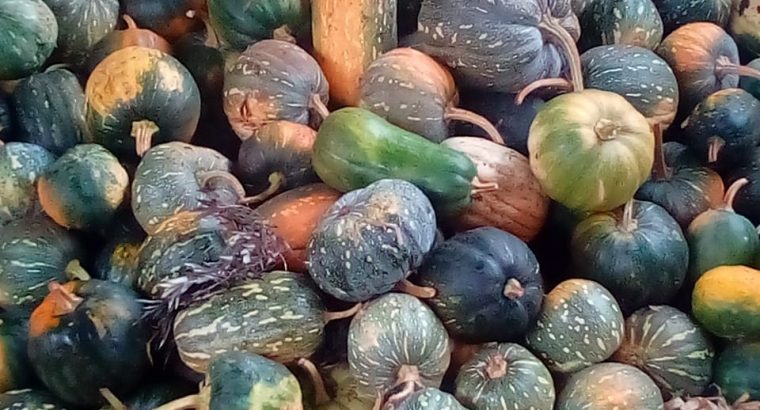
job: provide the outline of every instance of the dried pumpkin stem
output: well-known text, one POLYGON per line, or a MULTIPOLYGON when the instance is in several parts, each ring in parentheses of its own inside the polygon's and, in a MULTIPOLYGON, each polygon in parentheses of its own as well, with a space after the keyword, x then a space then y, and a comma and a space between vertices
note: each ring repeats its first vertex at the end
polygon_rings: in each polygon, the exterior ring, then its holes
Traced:
POLYGON ((328 322, 339 320, 351 317, 360 311, 363 306, 363 303, 358 303, 351 308, 347 310, 334 312, 325 312, 324 315, 325 321, 328 322))
POLYGON ((330 112, 326 105, 322 100, 320 94, 312 94, 310 100, 310 108, 314 109, 318 113, 322 120, 323 120, 329 116, 330 112))
POLYGON ((315 388, 315 399, 317 407, 329 403, 331 399, 326 390, 323 378, 314 364, 314 363, 307 359, 302 358, 297 361, 297 365, 307 372, 315 388))
POLYGON ((721 77, 731 74, 747 77, 757 78, 760 79, 760 70, 747 66, 740 65, 732 62, 727 56, 720 56, 716 61, 716 72, 721 77))
POLYGON ((294 44, 296 43, 296 38, 292 34, 291 29, 286 25, 282 25, 273 31, 273 39, 277 40, 284 41, 294 44))
POLYGON ((476 176, 471 183, 473 188, 471 192, 472 196, 490 192, 495 191, 499 189, 498 183, 494 182, 488 182, 488 183, 480 181, 478 177, 476 176))
POLYGON ((503 290, 503 295, 511 300, 517 299, 523 296, 525 292, 524 288, 518 280, 514 278, 510 278, 507 282, 503 290))
POLYGON ((708 163, 715 163, 717 160, 721 150, 725 145, 725 139, 715 136, 709 138, 708 153, 708 163))
POLYGON ((494 125, 489 120, 482 116, 471 111, 451 106, 450 106, 445 110, 444 119, 447 121, 456 120, 466 122, 475 125, 484 130, 492 141, 498 144, 504 145, 504 139, 494 125))
POLYGON ((566 29, 553 18, 548 16, 539 23, 539 27, 553 37, 563 51, 567 61, 570 63, 569 72, 570 70, 570 80, 573 87, 573 91, 582 91, 584 88, 582 72, 581 60, 577 46, 575 41, 566 29))
POLYGON ((200 183, 201 187, 208 187, 209 183, 214 179, 221 179, 230 184, 236 192, 239 198, 246 199, 246 193, 245 189, 238 179, 228 172, 217 170, 212 171, 208 171, 204 172, 199 175, 200 183))
POLYGON ((507 368, 508 370, 507 362, 504 357, 500 354, 495 354, 490 356, 485 369, 485 372, 489 379, 493 380, 503 378, 507 373, 507 368))
POLYGON ((655 139, 654 165, 652 171, 652 177, 654 181, 669 180, 672 176, 672 170, 667 165, 665 158, 663 147, 663 135, 661 123, 656 123, 652 126, 655 139))
POLYGON ((52 64, 44 70, 45 74, 58 69, 67 69, 71 67, 70 64, 63 63, 60 63, 56 64, 52 64))
POLYGON ((91 276, 89 274, 81 265, 79 260, 75 259, 68 263, 65 269, 66 276, 70 278, 83 281, 87 281, 91 280, 91 276))
POLYGON ((732 183, 727 190, 724 196, 723 203, 724 201, 723 209, 729 211, 734 211, 733 205, 735 198, 737 194, 743 187, 749 183, 749 180, 746 178, 741 178, 732 183))
POLYGON ((551 87, 559 88, 564 91, 572 91, 573 87, 572 83, 566 79, 562 78, 547 78, 534 81, 521 90, 516 96, 515 101, 516 105, 521 105, 528 96, 539 89, 551 87))
POLYGON ((238 203, 243 204, 253 204, 262 202, 266 200, 279 191, 285 182, 285 176, 280 172, 277 172, 270 174, 268 179, 270 183, 269 187, 264 191, 254 196, 250 197, 245 197, 238 203))
POLYGON ((148 120, 140 120, 132 123, 131 135, 135 140, 136 152, 139 157, 142 157, 150 148, 152 144, 152 138, 159 130, 159 128, 155 122, 148 120))
POLYGON ((72 293, 59 283, 55 282, 51 282, 48 286, 54 305, 53 316, 62 316, 72 312, 83 302, 82 298, 72 293))
POLYGON ((625 232, 631 232, 635 229, 637 225, 637 221, 634 219, 633 214, 634 199, 630 199, 629 201, 625 203, 623 210, 623 216, 620 227, 625 232))
POLYGON ((138 26, 132 17, 126 14, 125 13, 122 17, 127 26, 127 29, 134 30, 134 29, 138 29, 138 26))
POLYGON ((429 299, 435 297, 437 293, 436 289, 431 287, 426 287, 417 285, 413 283, 407 279, 405 279, 396 284, 396 289, 401 292, 414 296, 421 299, 429 299))
POLYGON ((200 408, 201 394, 195 394, 189 396, 183 397, 165 404, 152 410, 186 410, 200 408))
POLYGON ((107 388, 103 388, 99 389, 100 393, 114 410, 129 410, 129 408, 111 392, 111 390, 107 388))

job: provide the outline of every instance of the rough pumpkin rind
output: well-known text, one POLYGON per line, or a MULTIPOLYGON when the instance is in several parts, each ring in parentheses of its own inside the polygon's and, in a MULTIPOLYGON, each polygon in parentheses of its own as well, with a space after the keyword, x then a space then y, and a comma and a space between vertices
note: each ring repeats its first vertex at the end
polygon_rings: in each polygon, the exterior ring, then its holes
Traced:
POLYGON ((0 6, 0 25, 5 28, 0 35, 0 51, 0 60, 4 62, 0 68, 0 81, 16 80, 30 75, 41 68, 56 47, 59 28, 55 15, 42 0, 5 0, 0 6))
POLYGON ((556 410, 606 409, 629 409, 664 410, 664 404, 658 388, 650 378, 643 372, 632 366, 616 363, 600 363, 571 375, 565 386, 558 396, 556 410))
POLYGON ((32 144, 16 142, 0 145, 0 226, 40 211, 37 199, 36 180, 55 160, 55 156, 42 147, 32 144))
POLYGON ((57 47, 53 55, 54 60, 71 64, 75 67, 83 65, 92 47, 116 27, 119 10, 119 0, 44 0, 56 17, 58 24, 58 32, 57 47))

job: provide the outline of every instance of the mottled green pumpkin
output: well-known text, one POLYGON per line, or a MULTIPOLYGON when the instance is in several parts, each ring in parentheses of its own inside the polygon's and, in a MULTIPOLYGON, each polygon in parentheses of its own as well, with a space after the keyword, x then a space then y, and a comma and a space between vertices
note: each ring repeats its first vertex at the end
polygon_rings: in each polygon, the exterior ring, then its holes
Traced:
POLYGON ((65 410, 68 408, 59 399, 47 391, 35 389, 23 389, 10 391, 0 394, 0 407, 6 409, 42 410, 65 410))
POLYGON ((28 313, 14 306, 5 306, 0 309, 0 394, 32 385, 33 379, 33 373, 30 366, 27 351, 28 313))
POLYGON ((0 46, 0 61, 4 61, 0 69, 0 81, 16 80, 30 75, 42 67, 55 48, 59 31, 56 17, 47 5, 41 0, 4 0, 0 6, 0 46))
POLYGON ((731 340, 745 340, 749 341, 760 340, 760 300, 757 290, 760 285, 760 271, 746 266, 737 265, 733 266, 721 266, 710 270, 704 273, 695 284, 691 300, 692 313, 702 326, 714 335, 731 340))
POLYGON ((129 176, 116 157, 100 145, 94 144, 81 144, 69 150, 59 158, 40 176, 37 186, 40 202, 45 213, 63 227, 93 232, 106 227, 114 218, 119 208, 126 199, 129 191, 129 176))
POLYGON ((404 398, 398 403, 387 402, 381 410, 468 410, 463 406, 451 395, 438 389, 429 387, 415 392, 404 398))
POLYGON ((310 11, 310 3, 302 0, 247 0, 243 1, 235 0, 208 0, 208 7, 211 22, 215 30, 224 43, 234 49, 242 51, 252 44, 262 40, 274 38, 283 40, 309 33, 310 11))
POLYGON ((500 407, 504 403, 511 403, 514 410, 552 410, 555 400, 555 390, 551 373, 540 360, 524 347, 513 343, 506 343, 483 348, 475 356, 461 367, 455 383, 457 399, 472 410, 488 410, 500 407))
POLYGON ((12 142, 0 146, 0 226, 12 221, 32 214, 38 211, 36 182, 39 176, 55 161, 55 157, 48 150, 33 144, 12 142))
POLYGON ((190 141, 197 126, 200 115, 200 92, 189 71, 173 57, 159 50, 138 46, 131 46, 113 52, 96 67, 87 81, 85 92, 87 98, 86 123, 92 141, 103 145, 121 158, 135 159, 135 153, 141 157, 152 145, 173 141, 190 141))
POLYGON ((94 261, 92 274, 95 278, 123 284, 128 287, 136 288, 138 271, 139 253, 145 238, 145 233, 132 216, 131 212, 128 208, 123 214, 118 216, 115 222, 109 228, 110 237, 97 254, 94 261))
POLYGON ((645 410, 664 410, 664 404, 658 388, 650 378, 643 372, 632 366, 616 363, 601 363, 580 371, 570 376, 557 399, 556 410, 581 410, 585 409, 604 410, 628 409, 645 410))
POLYGON ((551 371, 563 373, 572 373, 608 359, 619 347, 623 339, 624 319, 618 304, 610 292, 595 281, 583 279, 570 279, 562 282, 546 295, 536 327, 526 335, 527 346, 542 359, 551 371))
POLYGON ((593 0, 588 2, 579 18, 581 25, 581 36, 579 42, 580 49, 585 49, 602 45, 619 44, 637 46, 652 50, 660 43, 663 33, 663 23, 657 9, 651 0, 593 0))
POLYGON ((58 45, 52 57, 56 61, 71 64, 75 67, 82 66, 92 47, 116 27, 119 10, 119 0, 43 0, 48 5, 55 16, 58 23, 58 45))
POLYGON ((741 343, 739 344, 730 344, 720 353, 715 362, 715 369, 714 382, 720 387, 722 392, 730 402, 737 400, 744 394, 748 394, 750 400, 760 400, 760 378, 757 377, 758 368, 760 367, 760 343, 741 343))

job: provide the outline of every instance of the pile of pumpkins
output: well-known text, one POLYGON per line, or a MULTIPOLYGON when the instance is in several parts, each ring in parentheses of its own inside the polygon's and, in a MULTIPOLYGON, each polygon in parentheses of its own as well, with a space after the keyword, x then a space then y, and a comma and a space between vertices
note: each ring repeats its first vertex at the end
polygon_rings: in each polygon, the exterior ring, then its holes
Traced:
POLYGON ((760 0, 1 0, 0 5, 0 408, 63 410, 256 410, 493 410, 743 410, 760 409, 760 182, 760 58, 760 0))

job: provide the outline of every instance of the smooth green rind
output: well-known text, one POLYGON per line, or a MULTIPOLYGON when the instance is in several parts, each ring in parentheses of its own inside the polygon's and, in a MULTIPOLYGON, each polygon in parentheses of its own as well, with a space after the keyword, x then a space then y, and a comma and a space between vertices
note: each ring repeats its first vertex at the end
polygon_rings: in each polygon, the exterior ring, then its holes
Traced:
POLYGON ((325 183, 338 190, 346 192, 361 188, 381 179, 389 178, 406 180, 418 186, 429 198, 435 207, 437 216, 455 214, 465 209, 471 202, 472 180, 478 175, 475 166, 469 158, 461 153, 430 141, 421 136, 411 133, 391 124, 382 118, 366 110, 351 107, 332 112, 320 127, 313 149, 313 166, 318 175, 325 183))
POLYGON ((748 343, 746 344, 733 344, 728 346, 717 358, 715 364, 715 373, 714 380, 728 400, 732 402, 740 398, 745 393, 749 395, 749 400, 760 400, 760 377, 758 377, 757 372, 760 367, 760 343, 748 343))
POLYGON ((55 156, 42 147, 26 143, 13 142, 0 146, 0 226, 15 220, 28 216, 40 210, 37 201, 37 190, 35 185, 38 177, 55 161, 55 156))
POLYGON ((4 0, 0 5, 0 59, 3 63, 0 67, 0 81, 16 80, 30 75, 42 67, 56 46, 58 31, 58 24, 55 16, 48 6, 41 0, 4 0))
POLYGON ((35 410, 66 410, 67 408, 60 400, 48 392, 43 390, 29 389, 18 390, 10 391, 0 394, 0 408, 6 409, 35 410))
POLYGON ((211 24, 223 42, 232 48, 241 51, 257 41, 278 37, 277 29, 284 28, 285 32, 295 37, 309 32, 310 12, 309 2, 305 2, 301 0, 248 0, 244 1, 234 0, 209 0, 208 5, 211 24))
POLYGON ((679 27, 689 23, 702 21, 715 23, 720 26, 724 26, 728 23, 732 4, 732 0, 692 0, 688 1, 678 0, 652 0, 659 11, 663 21, 665 34, 668 34, 679 27))
POLYGON ((393 410, 468 410, 463 406, 451 395, 435 388, 426 388, 410 395, 399 404, 390 408, 393 410))
POLYGON ((53 55, 53 59, 79 67, 83 65, 92 47, 116 27, 119 10, 119 0, 44 0, 55 16, 58 23, 58 46, 53 55))
POLYGON ((572 373, 608 359, 617 349, 622 341, 624 328, 624 319, 619 306, 610 292, 596 282, 584 279, 571 279, 558 284, 546 297, 535 328, 526 335, 527 346, 542 359, 550 370, 562 373, 572 373))
POLYGON ((760 271, 743 266, 722 266, 706 272, 697 282, 692 293, 692 313, 705 329, 720 337, 733 340, 745 340, 749 341, 760 340, 760 298, 757 291, 760 286, 760 271))
POLYGON ((600 363, 571 375, 558 397, 556 410, 583 410, 587 409, 602 410, 628 409, 633 410, 664 410, 664 404, 658 388, 646 374, 634 367, 627 365, 615 363, 600 363))
POLYGON ((648 179, 654 160, 654 137, 647 119, 620 95, 606 91, 587 89, 581 92, 574 92, 554 98, 542 106, 530 128, 528 143, 531 168, 548 196, 569 208, 578 210, 609 211, 622 205, 634 196, 637 189, 648 179), (605 137, 602 127, 614 127, 613 139, 603 140, 598 137, 595 128, 605 137))
POLYGON ((579 43, 581 49, 588 49, 595 46, 613 44, 622 44, 642 47, 648 49, 653 49, 660 43, 663 33, 663 23, 657 9, 651 0, 595 0, 587 4, 579 18, 581 25, 581 36, 579 43))

